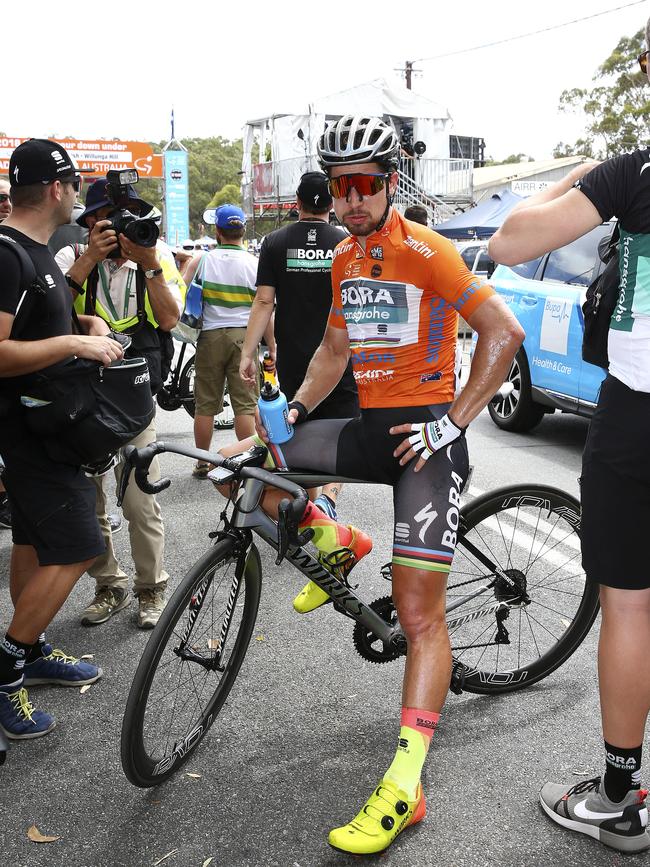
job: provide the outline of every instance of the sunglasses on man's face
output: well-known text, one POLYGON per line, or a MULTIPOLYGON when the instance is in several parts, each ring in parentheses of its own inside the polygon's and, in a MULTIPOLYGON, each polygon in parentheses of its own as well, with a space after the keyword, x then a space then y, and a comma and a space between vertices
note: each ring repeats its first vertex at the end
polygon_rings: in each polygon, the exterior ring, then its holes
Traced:
POLYGON ((342 175, 338 177, 329 179, 329 189, 333 198, 343 198, 347 199, 353 187, 360 197, 373 196, 384 189, 387 180, 390 176, 390 173, 373 174, 356 173, 342 175))
POLYGON ((10 195, 8 194, 0 194, 0 204, 1 204, 10 200, 10 195))
POLYGON ((637 58, 641 69, 644 74, 647 74, 648 66, 648 58, 650 54, 650 50, 647 50, 641 54, 637 58))

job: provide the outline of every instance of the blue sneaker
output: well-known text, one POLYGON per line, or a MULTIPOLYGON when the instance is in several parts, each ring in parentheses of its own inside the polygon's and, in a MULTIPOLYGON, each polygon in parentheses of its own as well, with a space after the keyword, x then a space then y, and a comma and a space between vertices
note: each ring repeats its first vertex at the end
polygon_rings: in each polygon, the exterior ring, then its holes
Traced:
POLYGON ((51 645, 45 644, 43 648, 43 656, 30 663, 26 663, 24 667, 24 682, 26 686, 42 684, 55 684, 66 686, 78 687, 95 682, 102 676, 102 670, 96 666, 84 661, 68 655, 58 649, 53 649, 51 645))
POLYGON ((13 740, 37 738, 46 735, 54 728, 56 723, 52 716, 42 711, 37 711, 29 700, 27 691, 24 687, 22 678, 14 683, 6 685, 0 685, 0 728, 8 738, 13 740))

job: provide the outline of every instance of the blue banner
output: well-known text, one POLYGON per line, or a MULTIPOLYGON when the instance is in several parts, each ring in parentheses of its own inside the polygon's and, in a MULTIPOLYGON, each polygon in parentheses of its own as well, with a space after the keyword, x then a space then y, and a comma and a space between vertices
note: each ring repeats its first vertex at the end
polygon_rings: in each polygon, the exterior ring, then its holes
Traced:
POLYGON ((164 154, 165 194, 165 239, 170 246, 174 247, 190 237, 189 230, 189 197, 188 156, 187 152, 182 150, 167 150, 164 154))

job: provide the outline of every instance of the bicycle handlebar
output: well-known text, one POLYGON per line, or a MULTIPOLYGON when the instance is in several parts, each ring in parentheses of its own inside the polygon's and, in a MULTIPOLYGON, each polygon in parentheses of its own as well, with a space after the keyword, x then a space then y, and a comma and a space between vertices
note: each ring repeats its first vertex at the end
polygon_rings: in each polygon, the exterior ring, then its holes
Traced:
POLYGON ((124 467, 118 490, 117 503, 121 507, 132 470, 135 470, 135 480, 139 488, 146 493, 155 494, 169 487, 172 481, 166 477, 153 482, 148 479, 149 466, 156 455, 167 452, 178 454, 228 469, 239 479, 251 478, 270 486, 286 492, 292 497, 292 501, 285 499, 280 502, 278 518, 278 557, 275 564, 280 564, 290 546, 303 546, 314 534, 310 529, 299 535, 299 524, 308 502, 308 496, 304 488, 289 480, 261 468, 241 464, 240 455, 225 458, 221 455, 194 448, 180 446, 156 441, 144 447, 127 446, 123 449, 124 467))

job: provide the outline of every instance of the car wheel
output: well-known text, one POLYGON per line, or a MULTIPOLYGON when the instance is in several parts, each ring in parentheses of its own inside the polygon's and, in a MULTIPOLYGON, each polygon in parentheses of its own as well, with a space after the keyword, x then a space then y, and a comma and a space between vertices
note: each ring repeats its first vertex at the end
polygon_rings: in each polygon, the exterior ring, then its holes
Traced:
POLYGON ((531 381, 527 359, 524 350, 520 349, 516 354, 506 379, 513 386, 513 390, 504 400, 490 403, 488 407, 489 414, 496 425, 503 430, 514 432, 526 432, 538 425, 544 415, 544 408, 532 400, 531 381))

